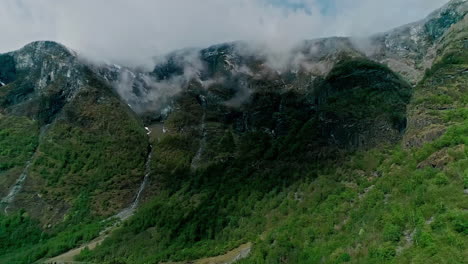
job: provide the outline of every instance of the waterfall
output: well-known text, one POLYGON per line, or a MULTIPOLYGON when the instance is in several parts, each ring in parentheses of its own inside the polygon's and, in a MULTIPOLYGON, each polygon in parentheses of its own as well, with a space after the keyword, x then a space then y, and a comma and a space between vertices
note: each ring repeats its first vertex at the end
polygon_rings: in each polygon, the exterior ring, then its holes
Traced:
POLYGON ((0 204, 3 206, 1 207, 5 206, 4 211, 6 215, 9 207, 9 205, 14 199, 21 189, 27 177, 29 169, 32 163, 32 159, 34 155, 27 161, 26 165, 21 174, 15 183, 12 187, 9 192, 5 197, 1 199, 0 204))
MULTIPOLYGON (((29 170, 38 151, 37 152, 37 147, 30 159, 26 162, 26 166, 25 167, 13 186, 11 188, 8 194, 0 200, 0 207, 4 207, 4 212, 6 215, 9 207, 9 206, 14 200, 16 196, 21 190, 27 178, 29 170)), ((39 141, 41 141, 49 127, 49 124, 43 127, 42 126, 39 136, 39 141)))
POLYGON ((145 174, 144 178, 142 182, 135 198, 130 208, 134 209, 138 206, 140 199, 142 193, 146 186, 150 175, 151 169, 152 148, 152 145, 150 145, 149 148, 149 152, 146 160, 145 167, 145 174))
MULTIPOLYGON (((143 192, 148 182, 151 171, 151 160, 153 151, 153 147, 150 143, 148 153, 145 164, 145 174, 142 182, 137 192, 135 197, 130 205, 121 211, 111 218, 116 218, 121 221, 125 220, 131 216, 132 216, 139 203, 141 199, 141 195, 143 192)), ((146 128, 148 137, 151 132, 150 128, 144 127, 146 128)))
POLYGON ((206 117, 206 113, 204 111, 202 118, 201 125, 202 137, 200 140, 199 148, 198 149, 196 154, 192 160, 191 164, 191 168, 194 169, 196 169, 198 164, 201 160, 201 157, 204 151, 206 143, 206 126, 205 121, 206 117))
POLYGON ((206 138, 207 134, 206 127, 206 99, 204 96, 200 96, 201 102, 202 102, 203 112, 200 129, 201 129, 202 133, 202 137, 200 141, 199 147, 196 154, 192 160, 191 165, 191 169, 196 169, 200 161, 206 145, 206 138))

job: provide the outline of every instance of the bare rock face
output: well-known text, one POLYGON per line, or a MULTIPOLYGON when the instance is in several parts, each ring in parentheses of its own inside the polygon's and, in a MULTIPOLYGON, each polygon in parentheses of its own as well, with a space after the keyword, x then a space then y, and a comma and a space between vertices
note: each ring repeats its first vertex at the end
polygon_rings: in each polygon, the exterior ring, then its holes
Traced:
MULTIPOLYGON (((439 37, 434 47, 437 55, 433 63, 431 70, 426 71, 424 78, 417 86, 410 106, 408 112, 408 126, 404 141, 405 147, 419 147, 426 143, 431 142, 443 135, 447 129, 448 113, 457 108, 464 107, 464 103, 461 99, 466 93, 466 75, 463 74, 465 68, 466 55, 468 51, 468 47, 465 43, 468 34, 466 29, 468 25, 467 7, 468 2, 464 1, 452 1, 442 10, 446 11, 432 14, 436 19, 430 22, 431 34, 439 37), (447 28, 442 35, 439 33, 440 28, 447 28), (448 27, 455 17, 458 22, 448 27)), ((459 120, 452 120, 452 124, 461 121, 459 120)))
POLYGON ((465 146, 461 145, 451 149, 447 148, 442 149, 434 153, 425 160, 418 164, 418 168, 432 167, 433 168, 443 169, 446 165, 455 160, 454 159, 450 154, 449 151, 461 153, 464 152, 465 146))
MULTIPOLYGON (((0 115, 19 116, 37 123, 38 144, 31 158, 31 166, 15 204, 16 208, 25 208, 45 222, 50 218, 54 223, 63 220, 78 198, 86 200, 94 214, 109 215, 122 208, 131 200, 133 191, 142 177, 148 144, 142 120, 146 122, 164 121, 168 133, 181 133, 198 143, 187 147, 197 155, 197 164, 212 160, 232 158, 232 150, 219 150, 219 142, 233 143, 247 133, 261 134, 264 139, 271 140, 297 133, 309 140, 297 148, 307 148, 316 157, 324 153, 326 148, 349 150, 371 147, 383 143, 396 143, 405 133, 405 144, 409 147, 419 146, 442 135, 446 128, 438 124, 441 118, 429 114, 429 110, 444 111, 451 103, 429 107, 427 103, 410 103, 412 86, 424 79, 426 70, 455 50, 462 54, 467 48, 463 27, 457 28, 466 18, 468 4, 467 0, 454 0, 421 21, 363 39, 336 37, 304 41, 286 55, 265 53, 261 48, 238 42, 216 45, 201 50, 189 49, 171 53, 151 71, 132 69, 115 65, 90 65, 80 59, 76 53, 57 43, 44 41, 32 43, 17 51, 0 55, 0 115), (452 48, 448 43, 458 43, 459 47, 452 48), (122 199, 109 199, 119 195, 122 199), (41 216, 42 211, 51 212, 41 216), (199 155, 197 149, 203 149, 199 155)), ((430 87, 441 78, 453 80, 453 85, 458 87, 456 73, 448 73, 421 84, 430 87)), ((15 180, 9 179, 5 184, 10 185, 15 180)))
POLYGON ((10 60, 11 69, 8 69, 6 75, 10 72, 10 77, 6 79, 8 86, 5 96, 0 101, 0 103, 6 111, 20 115, 25 115, 46 124, 50 122, 57 113, 67 102, 71 101, 78 91, 86 82, 83 73, 86 67, 80 63, 75 53, 62 45, 54 42, 41 41, 39 42, 34 42, 17 51, 0 55, 2 58, 10 60))
POLYGON ((446 129, 444 126, 440 126, 432 125, 428 127, 426 127, 421 131, 413 135, 405 135, 404 145, 409 148, 418 147, 420 147, 427 143, 433 142, 433 141, 437 139, 445 133, 446 129))
MULTIPOLYGON (((130 203, 133 195, 133 189, 137 187, 144 168, 140 166, 145 160, 147 140, 143 126, 137 118, 120 99, 106 82, 91 71, 89 66, 79 59, 74 52, 55 42, 42 41, 29 44, 20 50, 0 55, 0 62, 5 62, 0 68, 0 77, 4 84, 0 90, 0 125, 16 120, 27 124, 31 123, 30 136, 37 141, 21 147, 26 149, 22 155, 30 157, 24 159, 23 164, 15 164, 14 170, 18 172, 8 174, 6 190, 1 192, 9 195, 3 197, 1 206, 7 213, 23 208, 32 216, 40 220, 45 226, 57 224, 71 217, 66 215, 74 210, 75 204, 78 200, 86 198, 85 202, 91 214, 102 215, 109 215, 130 203), (101 190, 90 191, 90 186, 101 186, 101 190), (134 142, 130 148, 125 146, 129 142, 134 142), (119 160, 112 161, 110 153, 119 160), (109 142, 97 147, 98 142, 109 142), (111 200, 107 197, 122 197, 111 200), (118 169, 110 170, 111 166, 118 169)), ((29 128, 18 126, 16 133, 29 128)), ((6 141, 13 140, 7 137, 6 141)))
POLYGON ((228 105, 237 106, 249 99, 260 81, 275 81, 269 87, 277 90, 284 89, 304 92, 313 88, 314 79, 327 76, 334 67, 343 60, 359 58, 365 58, 386 65, 393 71, 402 75, 410 84, 415 85, 422 80, 425 72, 433 65, 445 35, 452 26, 462 21, 468 11, 468 2, 464 0, 453 0, 421 21, 402 26, 393 30, 363 38, 335 37, 304 41, 286 54, 268 54, 260 47, 251 45, 245 42, 235 42, 216 45, 203 49, 187 49, 173 52, 161 60, 152 72, 135 70, 115 65, 109 65, 95 68, 96 72, 111 83, 133 110, 149 118, 165 119, 174 106, 174 99, 182 92, 189 90, 228 105), (217 92, 205 93, 213 90, 217 92))
MULTIPOLYGON (((287 135, 295 122, 304 123, 313 118, 316 131, 311 137, 320 137, 323 145, 334 145, 343 148, 368 147, 389 141, 396 142, 404 135, 404 145, 408 147, 420 146, 437 138, 445 132, 445 128, 439 125, 440 118, 426 114, 424 109, 410 108, 410 118, 406 118, 406 106, 409 102, 409 94, 405 94, 391 117, 386 114, 375 116, 376 108, 358 119, 353 114, 347 115, 343 114, 354 106, 346 107, 328 102, 335 100, 345 105, 346 92, 342 91, 334 94, 332 87, 323 88, 329 76, 340 64, 360 59, 373 61, 387 66, 390 70, 373 80, 362 79, 361 86, 371 85, 384 86, 397 80, 393 72, 399 74, 410 84, 414 86, 422 80, 427 69, 431 68, 435 60, 440 57, 440 50, 444 45, 446 36, 452 27, 464 19, 468 6, 467 1, 454 0, 420 21, 365 38, 336 37, 304 41, 287 54, 269 54, 244 42, 237 42, 215 45, 202 50, 190 49, 173 52, 166 57, 150 72, 137 71, 111 64, 94 70, 109 82, 132 109, 147 121, 175 120, 176 115, 178 121, 168 123, 172 131, 183 130, 199 136, 209 134, 208 139, 216 140, 218 134, 223 134, 220 130, 231 128, 238 134, 255 131, 263 131, 273 137, 287 135), (188 119, 180 120, 181 112, 193 108, 192 116, 183 115, 188 119), (198 131, 205 114, 208 125, 203 131, 198 131)), ((407 92, 411 88, 405 84, 407 92)))
POLYGON ((437 55, 436 52, 445 33, 449 30, 452 25, 456 24, 464 18, 468 11, 468 2, 465 0, 452 0, 443 7, 429 15, 428 17, 418 22, 412 23, 381 34, 371 37, 371 42, 373 47, 377 47, 371 57, 376 60, 387 65, 393 70, 403 75, 409 81, 413 84, 417 83, 423 78, 425 71, 431 67, 437 55))

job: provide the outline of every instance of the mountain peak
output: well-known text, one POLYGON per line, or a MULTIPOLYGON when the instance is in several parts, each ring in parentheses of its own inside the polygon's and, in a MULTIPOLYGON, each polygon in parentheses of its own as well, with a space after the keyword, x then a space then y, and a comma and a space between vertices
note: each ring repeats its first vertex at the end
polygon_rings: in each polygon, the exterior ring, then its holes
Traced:
POLYGON ((46 53, 56 55, 61 55, 65 57, 71 56, 76 57, 77 53, 64 45, 60 43, 53 41, 45 40, 47 41, 35 41, 25 45, 22 49, 19 50, 19 52, 31 52, 36 54, 41 53, 46 53))
POLYGON ((77 57, 77 53, 71 50, 65 46, 59 43, 52 41, 37 41, 29 43, 22 48, 4 55, 13 56, 16 63, 16 69, 21 70, 40 67, 45 65, 46 61, 60 61, 68 63, 72 61, 77 57))

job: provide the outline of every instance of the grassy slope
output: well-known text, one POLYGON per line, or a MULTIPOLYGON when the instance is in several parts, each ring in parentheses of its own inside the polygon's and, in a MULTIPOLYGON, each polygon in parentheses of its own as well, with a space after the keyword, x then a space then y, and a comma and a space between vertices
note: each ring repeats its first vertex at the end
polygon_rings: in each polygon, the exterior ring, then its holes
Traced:
MULTIPOLYGON (((416 140, 411 136, 425 132, 411 125, 416 120, 429 114, 438 116, 437 123, 445 128, 442 138, 423 138, 419 147, 406 149, 390 145, 356 153, 342 160, 317 163, 310 160, 305 164, 302 155, 290 155, 308 143, 307 136, 313 131, 308 124, 290 132, 283 142, 274 142, 263 133, 250 133, 235 139, 237 160, 227 167, 222 164, 190 172, 190 159, 194 154, 192 141, 181 133, 167 136, 155 146, 155 163, 163 167, 155 168, 155 173, 162 172, 157 179, 166 184, 165 188, 96 251, 84 252, 79 258, 117 263, 143 263, 161 260, 185 260, 220 254, 247 241, 254 241, 252 255, 241 263, 463 263, 468 257, 468 204, 464 190, 468 185, 468 154, 466 148, 468 127, 465 90, 468 83, 466 49, 463 30, 452 29, 439 52, 440 59, 419 85, 410 107, 410 125, 406 141, 416 140), (287 156, 277 160, 278 149, 287 156), (439 107, 441 103, 450 107, 439 107), (247 160, 258 160, 252 164, 247 160)), ((221 149, 232 149, 232 140, 226 140, 222 143, 221 149)))
POLYGON ((38 127, 36 122, 25 117, 5 116, 0 113, 0 191, 1 189, 0 196, 3 197, 7 194, 11 185, 13 185, 17 177, 21 172, 33 154, 38 144, 38 127))
POLYGON ((99 215, 108 215, 125 205, 129 204, 138 185, 144 173, 144 164, 147 153, 147 141, 143 126, 124 105, 103 86, 97 81, 93 86, 85 87, 62 111, 62 116, 51 125, 46 135, 39 146, 39 154, 33 164, 31 171, 31 177, 41 185, 38 191, 48 199, 59 200, 63 199, 72 205, 74 199, 84 192, 90 195, 92 212, 99 215))
POLYGON ((323 260, 329 263, 339 263, 349 260, 353 263, 427 263, 429 259, 435 263, 462 263, 467 257, 467 203, 463 193, 463 183, 468 188, 467 177, 468 162, 466 150, 455 147, 449 147, 450 165, 442 169, 431 168, 417 169, 418 163, 424 160, 433 152, 448 146, 456 146, 466 143, 467 123, 454 128, 441 139, 421 150, 410 151, 400 149, 376 150, 357 154, 338 167, 308 171, 304 179, 285 188, 262 193, 261 182, 236 183, 232 182, 216 182, 211 189, 201 192, 188 187, 172 195, 165 193, 158 196, 158 200, 148 205, 120 231, 92 256, 102 259, 121 259, 122 263, 144 263, 151 260, 164 259, 178 260, 193 259, 206 255, 217 255, 245 241, 255 241, 252 256, 244 263, 318 263, 323 260), (221 230, 216 227, 217 221, 226 221, 228 227, 221 230), (209 233, 197 239, 198 228, 209 233), (401 248, 400 254, 396 256, 397 248, 401 248), (209 203, 212 199, 222 203, 209 203), (215 211, 209 206, 219 206, 215 211))
MULTIPOLYGON (((298 184, 294 193, 304 194, 299 201, 288 201, 294 203, 283 213, 276 211, 283 219, 277 228, 257 241, 257 248, 245 263, 275 263, 285 260, 289 262, 317 263, 323 261, 327 263, 384 263, 464 263, 468 257, 468 211, 468 202, 463 192, 468 186, 468 158, 466 148, 468 127, 466 91, 468 82, 466 71, 468 64, 466 41, 466 23, 455 27, 446 35, 439 53, 440 58, 417 87, 410 108, 410 124, 417 124, 428 115, 436 116, 422 126, 410 125, 407 140, 415 139, 419 142, 432 139, 418 136, 436 125, 444 127, 446 132, 439 138, 419 148, 407 149, 391 147, 358 153, 342 165, 327 172, 311 183, 298 184), (318 191, 322 199, 317 201, 318 191)), ((293 189, 288 195, 292 198, 293 189)))
MULTIPOLYGON (((310 136, 314 131, 310 122, 293 128, 289 134, 276 141, 264 133, 254 132, 238 136, 228 129, 218 137, 208 141, 208 145, 223 151, 224 161, 191 171, 189 163, 197 150, 191 132, 172 133, 154 145, 153 180, 162 185, 153 200, 140 209, 136 215, 94 252, 84 251, 80 258, 109 263, 144 263, 162 260, 185 260, 218 255, 248 241, 254 242, 252 254, 244 263, 459 263, 467 259, 468 205, 463 190, 468 188, 468 162, 466 145, 468 129, 466 103, 467 63, 463 34, 454 30, 441 51, 441 58, 417 88, 410 109, 410 125, 406 141, 413 141, 422 137, 418 134, 433 128, 433 123, 423 127, 411 127, 411 121, 422 117, 444 128, 443 136, 420 147, 405 150, 397 146, 380 146, 376 149, 355 153, 344 159, 318 162, 307 158, 302 147, 311 144, 310 136)), ((0 257, 0 263, 30 262, 34 259, 58 254, 96 236, 103 227, 94 219, 88 218, 91 191, 96 186, 92 180, 89 185, 81 185, 85 191, 67 189, 67 193, 77 195, 66 222, 51 232, 45 232, 23 212, 7 217, 0 216, 0 238, 8 255, 0 257), (14 239, 16 230, 26 230, 23 239, 14 239)), ((73 118, 56 123, 48 136, 50 140, 39 147, 52 152, 37 163, 36 169, 46 169, 44 181, 58 192, 52 195, 64 195, 60 186, 74 176, 72 163, 63 162, 78 149, 85 154, 96 146, 107 154, 117 151, 95 143, 105 139, 93 136, 92 129, 103 130, 104 126, 82 128, 81 121, 102 120, 92 124, 107 124, 109 134, 120 127, 101 118, 112 115, 112 104, 88 111, 98 97, 84 96, 78 107, 83 120, 73 118), (78 143, 67 139, 69 135, 84 139, 78 143), (61 155, 51 155, 57 151, 61 155)), ((182 122, 196 123, 202 111, 190 103, 189 111, 168 121, 168 128, 173 129, 182 122)), ((86 177, 95 178, 86 168, 92 168, 88 163, 77 166, 86 177)), ((208 121, 207 127, 216 126, 216 122, 208 121)), ((130 132, 135 124, 129 122, 130 132)), ((103 155, 108 159, 115 155, 103 155)), ((116 135, 126 135, 128 131, 116 135)))
MULTIPOLYGON (((25 118, 8 115, 0 117, 0 137, 2 165, 9 169, 4 174, 14 170, 21 172, 20 168, 32 155, 37 145, 37 150, 24 187, 15 200, 15 206, 26 209, 7 216, 0 214, 0 263, 29 263, 40 258, 55 256, 97 236, 105 224, 99 221, 103 218, 130 204, 143 176, 148 143, 143 125, 125 104, 121 102, 108 86, 93 77, 91 73, 85 72, 88 76, 88 85, 82 88, 78 94, 59 111, 53 113, 56 117, 38 142, 38 124, 25 118), (24 233, 17 234, 17 230, 24 230, 24 233), (50 222, 53 228, 46 227, 50 222), (31 217, 41 221, 31 220, 31 217)), ((20 173, 13 173, 13 182, 20 173)))

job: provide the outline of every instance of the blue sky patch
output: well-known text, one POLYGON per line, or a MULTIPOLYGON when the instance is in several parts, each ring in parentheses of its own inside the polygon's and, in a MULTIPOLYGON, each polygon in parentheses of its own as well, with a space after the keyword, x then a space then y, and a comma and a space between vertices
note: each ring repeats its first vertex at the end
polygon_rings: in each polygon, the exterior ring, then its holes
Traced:
MULTIPOLYGON (((304 10, 308 13, 312 13, 313 10, 310 10, 310 8, 304 1, 290 0, 265 0, 269 3, 276 6, 279 6, 290 9, 295 10, 303 9, 304 10)), ((335 14, 336 10, 334 2, 336 2, 333 0, 318 0, 317 2, 320 6, 320 12, 325 15, 331 15, 335 14)))

